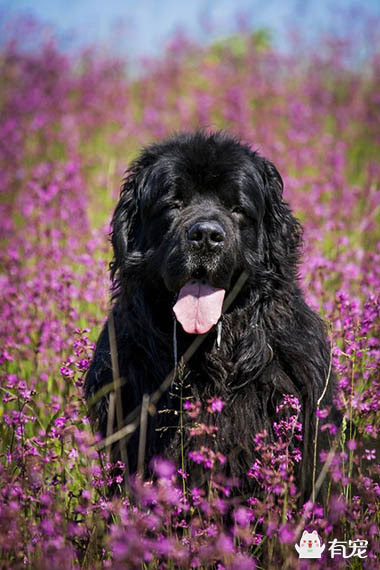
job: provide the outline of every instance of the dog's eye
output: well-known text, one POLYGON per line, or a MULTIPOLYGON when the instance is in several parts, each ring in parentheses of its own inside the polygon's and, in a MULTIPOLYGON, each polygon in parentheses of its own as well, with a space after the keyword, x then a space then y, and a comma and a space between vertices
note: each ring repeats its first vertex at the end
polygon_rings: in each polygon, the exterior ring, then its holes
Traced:
POLYGON ((181 209, 183 205, 181 201, 166 201, 168 202, 163 202, 159 205, 156 205, 152 211, 149 215, 151 219, 164 217, 170 214, 170 212, 175 211, 181 209))

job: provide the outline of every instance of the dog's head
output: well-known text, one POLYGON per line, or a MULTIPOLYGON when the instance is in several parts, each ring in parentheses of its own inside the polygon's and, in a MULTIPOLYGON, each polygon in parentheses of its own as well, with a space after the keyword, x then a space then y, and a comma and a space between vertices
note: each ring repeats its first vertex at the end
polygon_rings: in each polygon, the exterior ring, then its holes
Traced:
POLYGON ((252 281, 258 286, 263 275, 286 279, 294 279, 300 235, 299 226, 282 199, 283 182, 274 165, 227 134, 220 132, 209 134, 199 132, 191 134, 182 134, 146 148, 133 164, 128 172, 112 222, 112 241, 115 255, 110 272, 120 288, 128 282, 159 287, 180 295, 174 311, 186 332, 195 333, 206 332, 219 319, 224 294, 243 270, 247 271, 252 281))

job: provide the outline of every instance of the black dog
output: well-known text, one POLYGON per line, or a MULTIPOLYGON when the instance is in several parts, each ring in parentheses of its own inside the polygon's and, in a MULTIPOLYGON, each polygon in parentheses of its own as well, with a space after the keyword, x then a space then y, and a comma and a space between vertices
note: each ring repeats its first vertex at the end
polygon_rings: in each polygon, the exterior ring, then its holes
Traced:
MULTIPOLYGON (((285 393, 297 395, 302 407, 300 418, 303 424, 303 461, 298 480, 304 493, 310 490, 317 402, 326 388, 321 407, 332 406, 333 382, 330 372, 330 354, 321 320, 306 304, 297 282, 297 269, 302 239, 301 227, 282 198, 283 182, 273 164, 227 134, 199 132, 179 135, 145 149, 129 169, 112 222, 114 258, 111 267, 116 302, 113 309, 120 375, 124 382, 121 393, 124 419, 142 403, 143 394, 152 394, 173 368, 173 321, 176 314, 178 358, 198 335, 210 331, 202 345, 186 366, 187 395, 203 402, 217 394, 227 403, 219 417, 216 448, 227 457, 226 473, 240 478, 243 488, 250 488, 247 473, 255 457, 253 436, 265 428, 270 438, 278 404, 285 393), (243 273, 247 279, 230 307, 222 315, 222 302, 243 273)), ((177 415, 178 402, 167 390, 159 400, 156 414, 149 418, 145 464, 155 455, 179 458, 177 415)), ((113 380, 107 325, 100 336, 84 388, 87 399, 113 380)), ((104 437, 107 430, 108 397, 104 396, 91 410, 104 437)), ((129 470, 136 471, 139 436, 137 430, 128 442, 129 470)), ((190 438, 185 435, 185 450, 191 449, 190 438)))

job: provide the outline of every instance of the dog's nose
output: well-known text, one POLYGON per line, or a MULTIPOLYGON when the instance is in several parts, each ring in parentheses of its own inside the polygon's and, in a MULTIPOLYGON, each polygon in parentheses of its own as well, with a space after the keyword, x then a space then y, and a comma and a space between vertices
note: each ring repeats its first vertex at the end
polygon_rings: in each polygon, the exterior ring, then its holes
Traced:
POLYGON ((222 246, 226 235, 225 231, 219 223, 214 221, 205 221, 193 224, 187 232, 187 241, 193 245, 202 248, 214 249, 222 246))

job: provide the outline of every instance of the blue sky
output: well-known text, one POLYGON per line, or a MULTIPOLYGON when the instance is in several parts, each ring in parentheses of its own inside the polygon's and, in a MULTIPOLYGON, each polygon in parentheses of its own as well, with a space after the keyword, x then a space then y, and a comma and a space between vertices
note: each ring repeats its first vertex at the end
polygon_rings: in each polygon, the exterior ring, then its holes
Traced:
POLYGON ((305 35, 314 37, 321 31, 331 30, 336 33, 341 33, 358 24, 356 9, 364 9, 380 18, 380 0, 268 0, 264 1, 250 0, 119 0, 0 0, 0 17, 3 22, 10 22, 17 14, 29 14, 40 20, 55 32, 63 49, 70 50, 80 45, 98 43, 127 56, 132 60, 145 55, 157 55, 175 30, 179 28, 187 31, 190 37, 205 41, 226 35, 236 30, 236 14, 244 15, 244 20, 251 29, 263 27, 270 29, 275 42, 281 48, 286 48, 289 29, 301 30, 305 35), (210 28, 201 23, 206 20, 211 24, 210 28))

